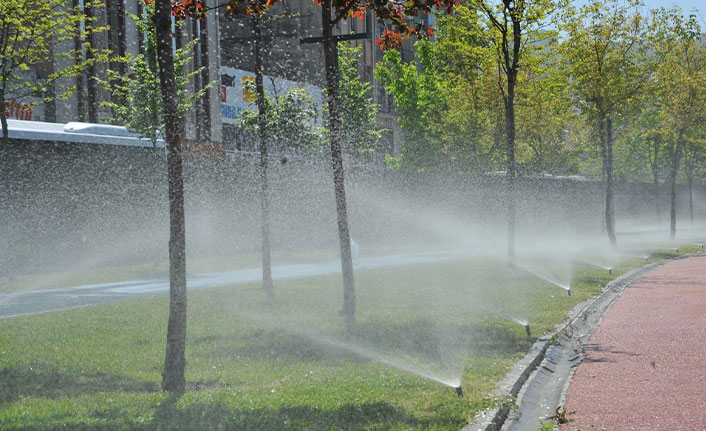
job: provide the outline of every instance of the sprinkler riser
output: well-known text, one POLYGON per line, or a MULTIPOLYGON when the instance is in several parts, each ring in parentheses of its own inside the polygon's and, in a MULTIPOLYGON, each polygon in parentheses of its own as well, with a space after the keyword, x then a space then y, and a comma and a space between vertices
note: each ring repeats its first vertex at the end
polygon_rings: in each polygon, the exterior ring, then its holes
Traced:
POLYGON ((459 386, 455 388, 456 392, 458 396, 458 397, 462 398, 464 397, 462 388, 463 387, 459 386))
POLYGON ((528 323, 526 326, 525 324, 526 333, 528 338, 531 338, 531 331, 530 326, 528 323))

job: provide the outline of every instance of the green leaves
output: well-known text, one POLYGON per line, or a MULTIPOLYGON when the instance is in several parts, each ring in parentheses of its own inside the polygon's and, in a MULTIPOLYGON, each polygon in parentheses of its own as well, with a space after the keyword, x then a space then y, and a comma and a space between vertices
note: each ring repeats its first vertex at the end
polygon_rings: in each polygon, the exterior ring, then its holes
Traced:
MULTIPOLYGON (((323 135, 317 126, 318 120, 318 114, 309 94, 302 88, 292 88, 286 93, 273 99, 266 94, 267 128, 266 133, 268 141, 276 146, 279 152, 302 152, 314 153, 320 151, 324 144, 323 135)), ((257 112, 252 110, 244 110, 239 117, 240 123, 239 128, 242 136, 246 139, 250 138, 253 142, 257 139, 259 128, 257 112)))
MULTIPOLYGON (((130 16, 136 23, 139 31, 146 36, 146 53, 135 56, 114 57, 113 61, 126 64, 130 67, 130 74, 124 76, 117 70, 106 70, 107 79, 97 79, 97 83, 112 95, 110 100, 101 102, 101 106, 109 108, 113 114, 107 121, 120 124, 150 140, 155 146, 159 133, 164 129, 164 117, 156 49, 156 36, 151 17, 154 12, 154 4, 146 4, 147 12, 140 18, 134 15, 130 16)), ((178 110, 181 115, 192 109, 195 101, 204 97, 206 90, 214 84, 210 83, 197 91, 189 91, 190 80, 201 73, 204 68, 198 68, 187 73, 188 66, 193 58, 191 54, 199 39, 194 39, 175 51, 174 56, 177 90, 178 110)))
MULTIPOLYGON (((339 86, 340 116, 342 128, 342 139, 344 152, 350 155, 358 156, 372 152, 380 139, 381 133, 377 126, 377 107, 372 101, 372 83, 368 81, 361 81, 358 66, 361 56, 360 52, 361 46, 354 47, 349 44, 339 44, 339 86)), ((327 108, 324 115, 328 115, 327 108)))
MULTIPOLYGON (((358 70, 358 64, 360 57, 360 48, 341 43, 339 47, 340 52, 339 63, 339 91, 343 149, 347 155, 355 157, 364 155, 373 151, 381 136, 381 132, 377 126, 377 109, 371 100, 372 83, 361 81, 358 70)), ((326 150, 325 141, 329 132, 321 123, 327 124, 328 108, 324 105, 321 119, 306 90, 293 88, 283 95, 275 97, 266 96, 267 124, 267 140, 278 147, 279 151, 300 151, 315 153, 326 150)), ((258 131, 258 120, 256 111, 246 110, 240 116, 240 129, 242 134, 251 136, 254 141, 258 131)))
POLYGON ((645 69, 640 67, 645 55, 644 45, 639 42, 644 38, 646 28, 644 18, 638 13, 636 1, 628 1, 628 6, 624 6, 616 0, 594 0, 574 14, 566 16, 561 28, 566 35, 561 52, 571 79, 571 92, 583 102, 580 106, 586 115, 598 111, 603 115, 619 114, 629 108, 628 104, 636 94, 640 92, 646 83, 645 69))
MULTIPOLYGON (((78 37, 85 37, 91 33, 99 33, 105 31, 108 27, 92 25, 95 19, 88 19, 80 7, 73 8, 63 0, 3 0, 0 4, 0 85, 6 97, 44 96, 42 93, 48 84, 56 84, 56 91, 58 96, 74 90, 73 86, 58 86, 60 78, 75 76, 88 65, 105 59, 105 51, 94 50, 94 60, 84 61, 75 66, 68 66, 51 72, 45 77, 33 76, 29 79, 21 74, 31 72, 31 65, 48 62, 58 59, 75 60, 81 53, 73 49, 52 49, 53 41, 60 42, 78 37)), ((99 1, 92 4, 100 5, 99 1)))

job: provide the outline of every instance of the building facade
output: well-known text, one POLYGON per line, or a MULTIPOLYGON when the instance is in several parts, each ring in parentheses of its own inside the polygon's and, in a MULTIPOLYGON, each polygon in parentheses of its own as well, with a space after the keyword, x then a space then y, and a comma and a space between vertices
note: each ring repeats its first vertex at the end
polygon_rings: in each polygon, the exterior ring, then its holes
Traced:
MULTIPOLYGON (((254 50, 254 18, 243 16, 227 16, 216 0, 206 0, 208 9, 204 20, 186 19, 175 31, 175 48, 181 47, 188 41, 198 37, 189 68, 205 68, 190 82, 193 92, 213 83, 185 118, 186 141, 219 145, 231 149, 238 149, 236 128, 237 116, 243 109, 254 109, 253 99, 248 98, 244 83, 254 78, 255 65, 254 50)), ((310 0, 291 0, 276 4, 261 24, 265 51, 263 69, 268 92, 277 93, 293 86, 306 88, 316 103, 322 103, 321 89, 325 87, 323 50, 320 43, 302 43, 302 39, 322 35, 320 6, 310 0)), ((130 74, 129 64, 110 61, 86 68, 79 77, 65 79, 47 87, 48 102, 40 103, 31 99, 15 100, 10 97, 5 107, 9 118, 63 123, 74 121, 101 123, 110 117, 110 112, 100 102, 111 99, 111 94, 96 84, 95 77, 106 79, 106 69, 117 70, 122 74, 130 74), (69 87, 74 85, 79 89, 66 99, 54 98, 58 87, 69 87)), ((135 18, 145 13, 144 0, 105 0, 99 7, 86 0, 67 0, 67 7, 76 7, 95 20, 94 26, 108 26, 106 31, 90 34, 86 37, 56 42, 53 49, 61 51, 87 46, 119 56, 145 54, 146 36, 139 31, 135 18)), ((374 78, 375 64, 382 59, 382 53, 374 44, 382 30, 370 14, 365 20, 343 20, 337 26, 337 34, 365 34, 365 38, 352 42, 361 46, 362 57, 360 67, 361 78, 372 83, 372 96, 379 109, 378 124, 384 130, 382 142, 376 152, 384 159, 384 154, 399 154, 400 134, 392 100, 374 78)), ((57 59, 47 64, 35 65, 27 79, 41 79, 60 69, 89 58, 94 50, 83 49, 77 59, 57 59)), ((413 53, 408 41, 402 49, 403 57, 411 60, 413 53)))

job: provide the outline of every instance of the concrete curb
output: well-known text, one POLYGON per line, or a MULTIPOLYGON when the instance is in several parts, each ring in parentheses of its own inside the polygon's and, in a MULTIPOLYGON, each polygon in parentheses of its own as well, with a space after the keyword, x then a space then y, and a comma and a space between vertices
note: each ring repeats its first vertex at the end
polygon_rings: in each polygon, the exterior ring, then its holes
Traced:
POLYGON ((516 363, 510 371, 498 384, 492 395, 497 401, 494 407, 480 412, 470 423, 463 427, 461 431, 498 431, 502 429, 528 429, 535 430, 539 427, 538 410, 543 419, 547 417, 563 404, 574 371, 583 358, 583 349, 589 337, 602 321, 606 313, 612 304, 629 285, 649 271, 667 263, 701 254, 702 253, 690 253, 666 260, 652 263, 630 271, 607 283, 603 288, 602 294, 576 305, 569 313, 568 318, 556 326, 553 332, 543 335, 534 343, 525 357, 516 363), (539 403, 538 398, 550 398, 549 402, 539 403), (527 423, 534 421, 533 428, 527 428, 527 423), (550 392, 537 397, 537 392, 550 392))

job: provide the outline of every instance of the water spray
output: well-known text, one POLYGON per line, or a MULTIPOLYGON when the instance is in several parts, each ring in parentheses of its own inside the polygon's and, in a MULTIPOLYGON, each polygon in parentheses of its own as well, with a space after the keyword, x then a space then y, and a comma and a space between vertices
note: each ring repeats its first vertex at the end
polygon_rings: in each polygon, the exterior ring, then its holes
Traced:
POLYGON ((574 261, 592 266, 604 269, 608 271, 609 275, 612 275, 612 267, 606 266, 602 264, 592 261, 591 260, 574 258, 574 261))
POLYGON ((458 387, 455 387, 456 393, 460 399, 464 397, 462 388, 461 386, 457 386, 458 387))

